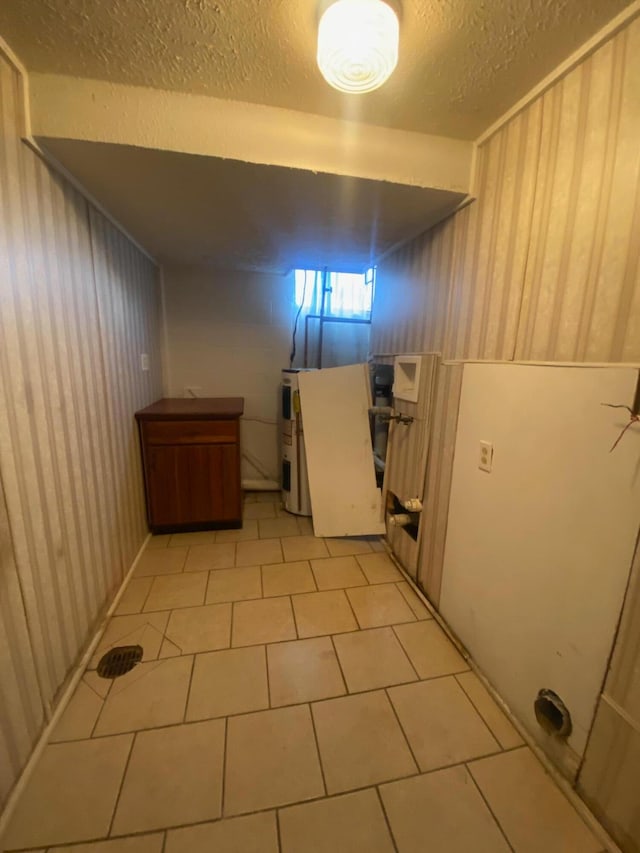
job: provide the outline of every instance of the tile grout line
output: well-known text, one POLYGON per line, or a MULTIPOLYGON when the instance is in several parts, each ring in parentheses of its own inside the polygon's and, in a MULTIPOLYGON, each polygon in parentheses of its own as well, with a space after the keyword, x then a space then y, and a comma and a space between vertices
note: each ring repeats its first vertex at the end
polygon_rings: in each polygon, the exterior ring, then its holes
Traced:
POLYGON ((277 807, 275 810, 276 832, 276 837, 278 849, 278 853, 281 853, 282 849, 282 836, 280 822, 280 814, 281 808, 277 807))
POLYGON ((105 838, 110 838, 113 828, 124 785, 124 783, 131 760, 137 737, 137 733, 134 733, 131 744, 118 789, 117 795, 115 800, 110 822, 105 838))
POLYGON ((306 704, 308 708, 309 716, 311 721, 318 762, 320 769, 324 793, 324 797, 328 797, 328 789, 325 776, 325 772, 316 728, 312 704, 314 704, 310 702, 306 704))
POLYGON ((422 773, 422 768, 415 755, 408 736, 403 727, 399 716, 389 693, 389 688, 383 688, 383 691, 390 706, 397 723, 399 726, 410 754, 418 771, 418 774, 422 773))
POLYGON ((409 593, 412 593, 416 599, 417 597, 405 578, 401 577, 401 579, 395 584, 401 594, 416 617, 417 621, 428 621, 434 618, 418 598, 417 604, 425 611, 419 614, 414 608, 413 604, 401 587, 406 587, 409 593), (426 617, 424 616, 424 612, 426 612, 426 617))
MULTIPOLYGON (((352 614, 354 618, 359 630, 364 630, 364 629, 358 618, 348 593, 349 588, 343 588, 342 590, 343 594, 347 601, 352 614)), ((369 586, 368 581, 367 582, 367 586, 369 586)))
MULTIPOLYGON (((163 832, 167 833, 172 830, 183 829, 215 823, 223 821, 281 810, 285 808, 328 800, 337 799, 343 796, 372 790, 382 785, 393 784, 430 775, 447 769, 459 767, 467 767, 468 762, 463 761, 439 767, 426 771, 421 771, 391 778, 378 783, 348 789, 324 796, 318 796, 303 800, 289 802, 276 806, 272 805, 261 808, 224 817, 194 821, 189 823, 177 824, 152 830, 140 830, 130 833, 99 838, 94 838, 68 844, 70 851, 76 844, 96 843, 107 840, 122 839, 158 834, 163 832)), ((23 853, 34 848, 16 848, 10 853, 23 853)), ((491 756, 483 756, 482 758, 495 756, 502 753, 495 753, 491 756)))
POLYGON ((378 799, 389 833, 395 852, 395 853, 399 853, 398 845, 392 828, 380 790, 380 785, 385 783, 380 783, 374 787, 378 798, 378 799))
POLYGON ((155 583, 156 578, 162 575, 152 575, 152 581, 146 594, 139 613, 144 615, 145 611, 144 609, 146 605, 151 594, 151 592, 155 583))
POLYGON ((313 581, 316 593, 320 591, 318 584, 317 578, 313 566, 313 561, 310 559, 306 561, 310 571, 313 581))
MULTIPOLYGON (((145 732, 174 728, 178 726, 189 726, 197 723, 225 719, 232 719, 247 716, 269 710, 281 710, 293 708, 306 704, 314 704, 384 691, 387 688, 377 688, 355 693, 346 693, 313 700, 309 702, 290 703, 281 705, 238 712, 233 714, 202 717, 184 722, 177 722, 167 723, 157 726, 121 731, 89 738, 81 738, 74 740, 55 741, 52 745, 54 746, 100 740, 125 735, 133 735, 145 732)), ((439 766, 430 771, 420 771, 420 773, 428 773, 447 768, 457 766, 463 763, 499 756, 527 748, 526 744, 497 750, 474 757, 439 766)), ((417 682, 409 682, 404 685, 392 685, 392 687, 399 686, 406 686, 417 682)))
POLYGON ((107 702, 107 700, 111 693, 115 679, 110 679, 111 683, 110 683, 106 693, 102 701, 102 705, 98 713, 90 734, 87 740, 91 740, 95 738, 95 732, 107 702))
POLYGON ((504 838, 510 850, 515 853, 515 849, 508 838, 507 834, 498 818, 475 778, 471 770, 468 761, 464 763, 465 769, 472 781, 472 782, 496 824, 500 832, 504 838))
POLYGON ((225 716, 224 721, 223 761, 222 766, 221 782, 220 803, 220 820, 224 819, 225 813, 225 803, 226 787, 225 783, 226 779, 227 763, 228 738, 229 728, 229 718, 225 716))
POLYGON ((234 643, 234 637, 233 633, 235 610, 237 602, 234 601, 230 603, 232 607, 231 614, 230 637, 230 644, 229 648, 236 648, 233 643, 234 643))
POLYGON ((229 644, 227 648, 230 649, 232 648, 233 636, 233 624, 235 608, 235 602, 229 602, 230 606, 230 615, 229 632, 229 636, 228 640, 229 644))
POLYGON ((185 700, 184 709, 182 717, 182 724, 184 724, 188 721, 186 720, 187 715, 191 691, 192 687, 193 677, 195 669, 195 654, 193 654, 191 663, 190 671, 187 688, 185 696, 185 700))
POLYGON ((187 561, 190 551, 190 546, 187 546, 183 561, 182 563, 181 572, 182 573, 184 574, 187 561))
POLYGON ((491 729, 484 717, 476 707, 456 677, 456 672, 449 677, 452 677, 457 687, 461 692, 464 698, 468 701, 479 720, 501 752, 503 749, 502 745, 491 729))
MULTIPOLYGON (((340 636, 344 633, 356 634, 360 632, 343 632, 336 635, 328 634, 302 638, 302 640, 311 639, 320 639, 327 636, 331 641, 335 651, 338 664, 345 687, 345 693, 338 696, 332 696, 312 701, 316 702, 331 699, 362 695, 387 690, 391 688, 448 679, 456 674, 450 673, 424 678, 376 687, 350 691, 348 688, 340 660, 334 641, 334 636, 340 636)), ((101 735, 66 739, 54 742, 60 744, 102 739, 122 734, 130 734, 141 731, 150 731, 155 729, 171 727, 182 723, 175 722, 156 726, 146 727, 109 733, 101 735)), ((295 640, 281 640, 265 643, 259 643, 246 646, 207 650, 183 655, 175 657, 193 657, 195 666, 195 658, 215 653, 243 649, 254 648, 262 646, 282 645, 289 642, 295 642, 295 640)), ((526 743, 518 744, 512 747, 502 747, 494 736, 499 748, 489 755, 498 755, 526 747, 526 743)), ((302 702, 293 702, 278 706, 273 709, 288 708, 308 703, 302 702)), ((225 715, 231 717, 242 716, 249 713, 255 713, 255 710, 225 715)), ((197 718, 202 721, 222 718, 219 714, 218 716, 197 718)), ((162 663, 165 661, 159 660, 149 663, 162 663)), ((364 629, 368 631, 377 629, 364 629)), ((195 722, 190 720, 185 723, 195 722)))
MULTIPOLYGON (((419 682, 425 680, 432 680, 430 679, 422 679, 407 650, 404 646, 398 634, 395 629, 395 625, 390 625, 391 630, 403 653, 407 659, 419 682)), ((403 624, 409 624, 407 623, 400 623, 403 624)))
MULTIPOLYGON (((461 689, 478 714, 482 719, 496 741, 503 750, 506 750, 502 742, 493 730, 475 702, 474 701, 458 678, 459 675, 466 674, 463 672, 453 673, 454 678, 461 689)), ((497 710, 502 714, 502 712, 498 705, 491 699, 497 710)), ((525 745, 524 741, 523 741, 514 748, 515 748, 525 745)), ((508 722, 508 717, 504 719, 508 722)))
MULTIPOLYGON (((80 680, 79 684, 81 683, 85 685, 89 689, 97 696, 100 701, 103 702, 107 695, 110 688, 110 684, 107 690, 107 694, 103 697, 99 692, 92 687, 86 679, 87 672, 94 672, 96 671, 87 669, 84 672, 80 680)), ((75 691, 74 694, 75 697, 75 691)))
POLYGON ((270 677, 268 655, 268 645, 266 642, 263 647, 264 648, 265 666, 267 686, 267 699, 268 703, 267 708, 269 710, 273 708, 272 703, 272 698, 270 681, 270 677))
POLYGON ((350 689, 349 689, 344 671, 338 652, 337 647, 335 643, 334 634, 329 635, 329 636, 334 652, 345 690, 345 693, 342 695, 351 695, 350 689))
POLYGON ((296 640, 304 639, 300 635, 298 627, 293 599, 293 595, 290 594, 288 597, 293 619, 294 624, 294 628, 296 635, 296 640))

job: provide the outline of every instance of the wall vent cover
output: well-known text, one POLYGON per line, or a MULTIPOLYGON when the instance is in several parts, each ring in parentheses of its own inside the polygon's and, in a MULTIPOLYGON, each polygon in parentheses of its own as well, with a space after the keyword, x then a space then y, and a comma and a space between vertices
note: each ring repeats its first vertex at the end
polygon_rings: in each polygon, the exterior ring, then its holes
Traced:
POLYGON ((123 675, 130 671, 142 660, 143 654, 143 648, 139 645, 132 645, 128 646, 120 646, 110 649, 100 660, 97 667, 98 676, 108 679, 113 679, 123 675))
POLYGON ((538 694, 534 703, 534 711, 537 721, 546 733, 562 738, 566 738, 572 733, 572 722, 570 712, 564 703, 556 693, 549 689, 541 689, 538 694))

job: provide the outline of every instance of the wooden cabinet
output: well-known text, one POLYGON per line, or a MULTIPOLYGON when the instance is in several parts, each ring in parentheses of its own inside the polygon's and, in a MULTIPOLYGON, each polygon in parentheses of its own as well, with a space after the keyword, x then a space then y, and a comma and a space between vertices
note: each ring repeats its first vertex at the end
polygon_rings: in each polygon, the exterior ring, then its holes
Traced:
POLYGON ((169 399, 159 401, 136 413, 140 434, 149 527, 154 532, 161 532, 240 527, 242 523, 242 504, 240 470, 239 418, 243 411, 243 398, 169 399))

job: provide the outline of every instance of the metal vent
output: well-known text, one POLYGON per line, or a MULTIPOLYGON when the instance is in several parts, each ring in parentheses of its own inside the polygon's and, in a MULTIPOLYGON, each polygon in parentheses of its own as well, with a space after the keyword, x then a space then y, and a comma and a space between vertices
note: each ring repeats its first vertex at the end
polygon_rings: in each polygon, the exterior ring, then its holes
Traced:
POLYGON ((108 679, 113 679, 123 675, 130 671, 142 660, 143 654, 143 648, 139 645, 132 645, 130 646, 120 646, 110 649, 100 660, 97 667, 97 672, 99 676, 108 679))

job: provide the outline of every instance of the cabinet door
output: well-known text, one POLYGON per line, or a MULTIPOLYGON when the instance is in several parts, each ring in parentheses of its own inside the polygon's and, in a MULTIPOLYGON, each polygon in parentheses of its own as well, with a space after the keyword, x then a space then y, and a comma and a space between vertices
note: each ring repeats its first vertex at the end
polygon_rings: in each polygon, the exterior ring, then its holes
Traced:
POLYGON ((236 445, 195 444, 191 445, 164 445, 148 447, 148 489, 150 505, 150 520, 153 525, 182 525, 240 519, 240 492, 238 480, 238 449, 236 445))

